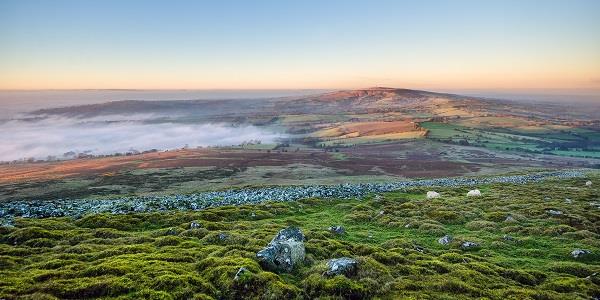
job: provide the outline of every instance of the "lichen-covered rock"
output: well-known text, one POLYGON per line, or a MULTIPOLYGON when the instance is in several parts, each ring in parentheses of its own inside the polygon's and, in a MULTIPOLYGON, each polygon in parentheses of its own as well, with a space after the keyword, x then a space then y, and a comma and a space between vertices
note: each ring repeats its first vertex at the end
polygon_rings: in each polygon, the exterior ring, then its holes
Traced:
POLYGON ((295 266, 303 262, 305 256, 304 235, 297 227, 288 227, 288 228, 281 230, 272 240, 268 245, 257 253, 257 258, 262 267, 268 270, 280 273, 285 272, 289 273, 293 270, 295 266))
POLYGON ((450 244, 450 243, 453 239, 453 237, 449 235, 446 235, 438 239, 438 243, 445 246, 450 244))
POLYGON ((428 191, 426 197, 428 199, 432 199, 440 197, 440 194, 434 191, 428 191))
POLYGON ((574 258, 581 258, 588 255, 592 253, 591 251, 583 249, 576 249, 571 252, 571 256, 574 258))
POLYGON ((346 257, 341 257, 343 258, 332 259, 327 262, 327 266, 328 268, 323 275, 328 276, 345 275, 346 277, 350 277, 356 274, 358 263, 355 259, 350 258, 346 257))
POLYGON ((467 197, 477 197, 481 196, 481 194, 480 190, 476 189, 475 190, 471 190, 467 193, 467 197))
POLYGON ((328 229, 330 232, 339 235, 343 235, 347 232, 345 232, 345 228, 341 226, 337 225, 335 226, 330 226, 328 229))

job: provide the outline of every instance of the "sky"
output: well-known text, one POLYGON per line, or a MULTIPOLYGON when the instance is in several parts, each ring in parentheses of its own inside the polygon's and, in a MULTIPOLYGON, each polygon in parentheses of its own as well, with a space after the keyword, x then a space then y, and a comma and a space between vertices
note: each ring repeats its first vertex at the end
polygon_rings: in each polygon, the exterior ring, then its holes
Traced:
POLYGON ((600 89, 600 1, 519 0, 485 1, 472 0, 436 1, 276 1, 224 1, 58 0, 0 0, 0 89, 328 89, 382 86, 429 89, 600 89))

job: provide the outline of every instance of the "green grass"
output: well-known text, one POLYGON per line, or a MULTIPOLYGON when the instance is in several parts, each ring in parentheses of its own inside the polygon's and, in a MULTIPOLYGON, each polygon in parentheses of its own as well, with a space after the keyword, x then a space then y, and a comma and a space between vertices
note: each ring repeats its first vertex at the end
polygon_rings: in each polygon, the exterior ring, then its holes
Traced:
POLYGON ((484 196, 477 198, 464 197, 469 188, 439 188, 442 198, 425 200, 425 189, 388 193, 362 200, 330 200, 312 199, 296 202, 224 207, 195 212, 172 212, 120 215, 92 215, 76 220, 66 218, 18 219, 14 228, 0 228, 0 298, 15 299, 93 298, 112 299, 223 299, 254 298, 286 299, 301 298, 371 298, 396 299, 400 298, 461 299, 474 298, 507 299, 586 299, 600 295, 600 278, 591 274, 600 271, 600 209, 589 203, 600 202, 600 177, 596 174, 586 178, 550 181, 520 186, 505 184, 480 186, 484 196), (263 270, 255 259, 255 253, 268 243, 278 230, 291 225, 300 227, 306 235, 306 261, 291 274, 276 274, 263 270), (356 276, 322 277, 326 260, 342 256, 354 257, 360 262, 356 276), (591 250, 594 254, 582 259, 574 259, 569 254, 576 247, 591 250), (481 243, 480 248, 470 251, 460 250, 459 243, 467 240, 481 243), (344 225, 347 235, 333 236, 326 228, 332 225, 344 225), (446 234, 454 235, 454 241, 448 246, 439 245, 436 240, 446 234), (243 265, 251 272, 236 281, 235 273, 243 265), (546 213, 548 209, 562 210, 563 216, 553 217, 546 213), (198 229, 188 229, 192 220, 203 225, 198 229), (508 215, 514 216, 516 222, 503 222, 508 215), (584 182, 590 178, 595 184, 585 188, 584 182), (229 234, 225 240, 217 238, 221 232, 229 234), (511 235, 515 240, 505 241, 503 235, 511 235))

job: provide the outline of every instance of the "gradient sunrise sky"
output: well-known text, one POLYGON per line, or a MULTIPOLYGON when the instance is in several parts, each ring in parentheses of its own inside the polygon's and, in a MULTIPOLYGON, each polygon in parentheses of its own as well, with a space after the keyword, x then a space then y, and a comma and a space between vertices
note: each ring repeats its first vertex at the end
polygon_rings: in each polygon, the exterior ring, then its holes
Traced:
POLYGON ((67 89, 96 88, 141 89, 235 89, 356 88, 376 85, 428 89, 458 89, 547 88, 600 89, 600 0, 493 1, 280 1, 181 1, 91 0, 61 1, 0 0, 0 89, 67 89))

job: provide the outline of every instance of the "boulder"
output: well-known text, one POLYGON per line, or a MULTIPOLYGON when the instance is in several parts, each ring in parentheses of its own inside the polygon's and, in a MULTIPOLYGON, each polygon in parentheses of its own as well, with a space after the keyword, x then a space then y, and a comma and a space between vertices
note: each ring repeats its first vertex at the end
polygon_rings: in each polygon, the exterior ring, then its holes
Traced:
POLYGON ((511 223, 516 222, 516 220, 513 216, 509 215, 508 215, 504 221, 504 222, 511 223))
POLYGON ((355 275, 358 267, 358 262, 354 259, 346 257, 341 257, 343 258, 332 259, 327 262, 327 267, 329 268, 325 271, 324 275, 329 276, 343 275, 349 277, 355 275))
POLYGON ((475 190, 471 190, 467 193, 467 197, 478 197, 482 195, 480 191, 481 190, 476 189, 475 190))
POLYGON ((592 182, 590 181, 586 181, 585 185, 589 187, 590 186, 592 186, 592 182))
POLYGON ((428 191, 426 197, 428 199, 432 199, 440 197, 440 194, 434 191, 428 191))
POLYGON ((342 226, 337 225, 333 226, 330 226, 328 229, 330 232, 339 235, 343 235, 347 232, 345 232, 345 228, 342 226))
POLYGON ((295 266, 303 262, 305 256, 304 235, 297 227, 289 227, 280 231, 271 241, 268 245, 257 253, 257 258, 259 262, 265 269, 279 273, 284 272, 290 273, 295 266))
POLYGON ((449 235, 446 235, 441 238, 438 239, 438 243, 445 246, 450 244, 450 243, 453 239, 453 237, 449 235))
POLYGON ((572 257, 578 259, 576 258, 581 258, 588 255, 592 253, 591 251, 583 249, 576 249, 572 251, 571 254, 572 257))
POLYGON ((460 248, 464 250, 468 250, 472 249, 480 247, 479 246, 479 244, 474 242, 468 241, 464 241, 460 246, 460 248))

